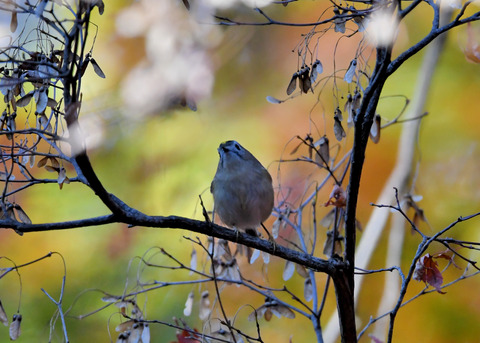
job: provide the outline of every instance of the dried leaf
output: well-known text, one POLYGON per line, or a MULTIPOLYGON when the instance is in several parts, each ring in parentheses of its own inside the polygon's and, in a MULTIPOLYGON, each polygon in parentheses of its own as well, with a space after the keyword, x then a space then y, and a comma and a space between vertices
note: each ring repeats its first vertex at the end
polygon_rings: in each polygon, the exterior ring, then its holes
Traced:
POLYGON ((427 253, 427 254, 423 256, 416 262, 415 269, 413 275, 413 279, 418 281, 422 281, 430 285, 435 288, 438 293, 445 294, 445 292, 441 291, 441 286, 443 282, 443 277, 440 271, 437 266, 437 262, 433 260, 434 257, 427 253))
POLYGON ((295 72, 292 76, 292 77, 289 83, 286 91, 287 95, 290 95, 295 91, 297 83, 297 78, 299 77, 299 73, 297 72, 295 72))
POLYGON ((354 59, 350 62, 350 64, 344 77, 344 81, 348 82, 346 83, 350 83, 352 82, 355 75, 357 63, 357 61, 358 60, 354 59))
POLYGON ((209 296, 209 292, 208 291, 204 291, 201 296, 200 303, 199 312, 199 316, 200 320, 207 320, 209 317, 211 312, 209 296))
POLYGON ((8 317, 1 301, 0 302, 0 322, 4 324, 4 325, 8 327, 9 324, 8 317))
POLYGON ((329 200, 325 203, 325 206, 334 205, 332 206, 339 207, 345 207, 346 205, 346 192, 342 187, 342 186, 335 184, 329 196, 329 200))
POLYGON ((340 141, 345 137, 346 137, 346 134, 341 123, 341 122, 337 116, 334 116, 334 133, 337 140, 340 141))
POLYGON ((22 315, 20 314, 14 314, 13 317, 12 321, 10 325, 9 330, 10 339, 13 340, 17 340, 21 333, 21 327, 22 315))
POLYGON ((380 115, 376 114, 373 122, 371 128, 369 135, 373 143, 377 144, 378 143, 380 139, 381 129, 381 119, 380 115))
POLYGON ((102 78, 106 78, 105 74, 104 73, 98 64, 93 57, 92 59, 91 57, 91 63, 95 72, 98 76, 102 78))
POLYGON ((287 260, 285 264, 284 270, 282 276, 284 281, 286 281, 290 279, 292 277, 295 270, 295 263, 292 262, 287 260))
POLYGON ((194 293, 195 292, 191 291, 188 296, 186 301, 183 313, 186 317, 190 316, 192 311, 194 299, 194 293))
POLYGON ((304 297, 306 301, 311 301, 313 298, 313 287, 312 282, 310 278, 306 278, 304 284, 304 297))

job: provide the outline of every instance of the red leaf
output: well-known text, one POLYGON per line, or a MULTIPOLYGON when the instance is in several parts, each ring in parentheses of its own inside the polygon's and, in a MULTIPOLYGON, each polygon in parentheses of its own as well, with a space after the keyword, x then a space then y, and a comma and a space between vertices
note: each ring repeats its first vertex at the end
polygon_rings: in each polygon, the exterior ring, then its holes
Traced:
POLYGON ((413 278, 418 281, 422 281, 435 288, 436 291, 442 294, 445 294, 441 290, 441 286, 443 282, 443 277, 441 273, 437 267, 437 263, 430 254, 426 254, 418 260, 416 264, 414 273, 413 278))
MULTIPOLYGON (((196 334, 185 330, 180 331, 182 332, 176 334, 178 341, 176 342, 171 342, 174 343, 200 343, 201 341, 196 334)), ((197 332, 196 328, 195 331, 196 332, 197 332)))

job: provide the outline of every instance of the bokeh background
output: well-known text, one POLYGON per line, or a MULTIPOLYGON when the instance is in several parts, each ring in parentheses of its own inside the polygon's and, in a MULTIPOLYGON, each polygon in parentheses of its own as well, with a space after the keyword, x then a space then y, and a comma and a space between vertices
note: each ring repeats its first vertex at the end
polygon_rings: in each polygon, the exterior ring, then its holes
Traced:
MULTIPOLYGON (((185 26, 174 26, 188 15, 181 1, 165 0, 153 10, 153 2, 142 2, 153 11, 134 17, 124 9, 138 5, 123 1, 107 2, 103 17, 95 13, 93 20, 98 29, 93 56, 108 77, 101 79, 89 68, 83 83, 84 99, 82 115, 88 117, 96 143, 89 149, 92 162, 106 188, 130 205, 148 214, 167 215, 172 214, 202 219, 199 193, 209 209, 212 203, 209 187, 218 159, 216 149, 220 142, 235 138, 269 168, 278 187, 279 158, 287 156, 297 143, 290 142, 297 135, 332 133, 330 117, 338 101, 329 83, 321 93, 298 96, 280 105, 267 102, 266 95, 286 99, 285 90, 292 74, 297 70, 297 53, 293 51, 309 28, 287 26, 244 26, 222 27, 204 23, 202 44, 196 41, 204 53, 189 60, 191 69, 184 69, 175 56, 160 56, 150 43, 167 44, 170 35, 187 46, 192 35, 185 26), (168 89, 157 69, 146 69, 150 76, 131 73, 136 68, 154 63, 156 57, 168 71, 197 78, 192 93, 198 97, 196 112, 181 108, 161 110, 161 100, 144 89, 168 89), (155 21, 171 19, 170 30, 153 30, 155 21)), ((478 212, 480 201, 478 95, 480 91, 480 66, 466 61, 463 52, 466 34, 464 27, 451 31, 437 69, 425 110, 430 113, 422 122, 418 150, 419 165, 415 193, 423 196, 420 206, 424 209, 429 225, 421 224, 426 233, 431 234, 446 226, 459 216, 478 212)), ((195 234, 168 229, 128 228, 122 224, 101 227, 27 234, 22 237, 9 230, 0 230, 0 254, 20 265, 53 251, 61 253, 67 268, 63 308, 73 307, 69 314, 76 317, 102 307, 101 293, 87 290, 98 289, 114 294, 122 294, 127 280, 134 283, 139 257, 161 246, 187 263, 193 246, 183 236, 195 238, 195 234)), ((403 308, 398 316, 394 339, 399 342, 477 342, 479 337, 480 301, 478 277, 454 284, 445 295, 435 293, 424 296, 403 308)), ((47 341, 55 307, 40 288, 59 298, 64 266, 59 254, 19 270, 20 276, 12 272, 0 281, 0 298, 9 316, 19 308, 23 316, 21 342, 47 341)), ((106 210, 89 189, 71 183, 60 190, 57 185, 40 185, 16 198, 34 222, 64 221, 105 214, 106 210)), ((395 125, 384 131, 379 144, 369 144, 361 189, 358 219, 365 224, 372 209, 369 204, 375 201, 394 164, 401 125, 395 125)), ((111 307, 83 319, 67 318, 70 340, 104 342, 117 337, 114 329, 120 320, 117 310, 111 307)), ((162 288, 147 295, 144 306, 148 318, 169 321, 174 317, 181 317, 186 298, 193 286, 162 288)), ((264 342, 312 342, 315 336, 308 321, 300 318, 293 320, 275 318, 264 326, 264 342)), ((327 74, 332 72, 334 56, 339 69, 346 68, 354 55, 358 40, 339 39, 340 33, 329 32, 319 42, 319 54, 327 74)), ((264 9, 277 19, 287 22, 314 22, 330 4, 323 1, 301 1, 287 6, 269 6, 264 9)), ((383 94, 412 97, 423 54, 422 52, 410 59, 387 83, 383 94)), ((396 49, 398 53, 417 41, 428 31, 432 12, 424 5, 402 25, 396 49)), ((374 276, 365 283, 358 309, 359 328, 375 313, 384 276, 374 276)), ((282 182, 303 192, 307 185, 320 177, 297 163, 281 174, 282 182)), ((244 303, 258 308, 264 299, 230 285, 225 290, 225 301, 232 316, 244 303)), ((273 259, 266 270, 259 262, 250 272, 280 287, 283 262, 273 259)), ((479 242, 478 220, 472 220, 451 231, 450 236, 479 242)), ((405 103, 401 98, 383 98, 378 112, 386 119, 393 119, 405 103)), ((241 4, 222 11, 238 20, 263 21, 262 17, 241 4)), ((151 325, 153 342, 169 342, 175 340, 175 330, 159 325, 151 325)), ((402 267, 406 268, 416 249, 420 237, 407 232, 402 267)), ((372 269, 383 267, 386 232, 371 263, 372 269)), ((155 270, 150 276, 161 281, 176 280, 179 276, 170 270, 155 270)), ((303 279, 297 278, 286 282, 292 289, 303 293, 303 279)), ((414 281, 408 294, 414 295, 425 286, 414 281)), ((201 330, 202 324, 194 315, 186 322, 201 330)), ((461 271, 449 270, 445 275, 446 281, 455 279, 461 271)), ((0 326, 0 341, 8 341, 8 328, 0 326)), ((326 320, 336 305, 331 298, 327 303, 326 320)), ((53 341, 63 341, 58 321, 53 341)), ((352 140, 352 130, 348 131, 344 150, 352 140)), ((240 309, 238 317, 247 317, 250 309, 240 309)), ((12 266, 8 260, 2 259, 2 267, 12 266)), ((320 216, 329 210, 319 206, 320 216)), ((330 187, 325 192, 325 203, 330 187)))

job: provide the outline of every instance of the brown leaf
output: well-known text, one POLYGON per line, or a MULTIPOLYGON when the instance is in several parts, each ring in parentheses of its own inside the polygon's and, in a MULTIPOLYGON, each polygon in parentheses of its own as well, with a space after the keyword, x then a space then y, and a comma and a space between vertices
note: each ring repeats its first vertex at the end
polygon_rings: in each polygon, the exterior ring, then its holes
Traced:
POLYGON ((339 185, 335 184, 330 194, 329 199, 325 204, 325 206, 334 205, 332 206, 339 207, 345 207, 346 205, 346 191, 339 185))
POLYGON ((414 272, 413 279, 418 281, 422 281, 430 285, 435 288, 438 293, 444 294, 445 292, 441 291, 441 286, 443 282, 443 277, 437 266, 438 264, 429 253, 421 257, 416 263, 414 272))

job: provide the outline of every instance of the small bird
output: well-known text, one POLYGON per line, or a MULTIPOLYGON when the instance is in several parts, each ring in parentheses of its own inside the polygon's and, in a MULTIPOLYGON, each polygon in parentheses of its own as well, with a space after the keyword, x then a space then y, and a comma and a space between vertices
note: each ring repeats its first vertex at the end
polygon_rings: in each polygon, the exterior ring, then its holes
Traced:
MULTIPOLYGON (((233 139, 220 144, 218 151, 220 157, 218 167, 210 188, 212 194, 214 199, 214 211, 226 226, 258 235, 256 230, 270 215, 272 211, 274 203, 274 194, 271 175, 254 156, 233 139)), ((270 235, 266 229, 268 234, 270 239, 270 235)))

